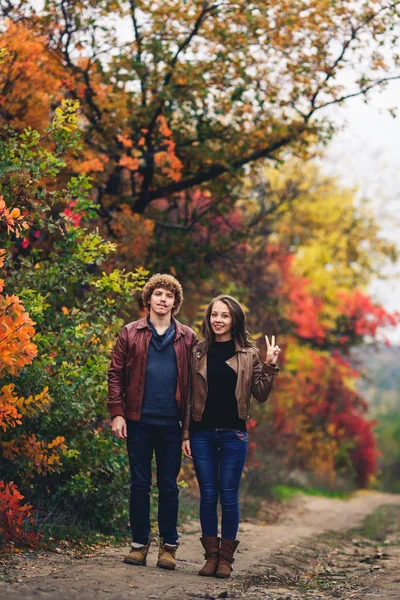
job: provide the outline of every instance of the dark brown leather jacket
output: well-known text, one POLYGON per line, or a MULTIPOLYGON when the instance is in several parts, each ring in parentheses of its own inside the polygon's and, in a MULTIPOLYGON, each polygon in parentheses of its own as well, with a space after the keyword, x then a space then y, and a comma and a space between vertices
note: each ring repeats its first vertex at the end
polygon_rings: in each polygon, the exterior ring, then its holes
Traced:
MULTIPOLYGON (((252 394, 258 402, 266 401, 272 389, 274 377, 280 369, 262 362, 257 349, 250 347, 244 348, 235 343, 235 355, 226 362, 237 374, 237 382, 235 391, 238 407, 238 417, 247 421, 250 415, 250 398, 252 394)), ((189 439, 190 420, 201 421, 206 402, 208 392, 207 383, 207 356, 204 342, 200 342, 193 349, 191 367, 191 382, 182 431, 182 439, 189 439)))
MULTIPOLYGON (((136 421, 140 420, 146 371, 149 344, 152 336, 152 331, 148 324, 147 316, 137 321, 127 324, 121 331, 113 351, 110 367, 108 373, 108 400, 107 404, 111 418, 120 415, 130 420, 136 421)), ((192 329, 173 319, 176 327, 175 337, 173 342, 176 356, 178 375, 176 393, 176 401, 179 408, 182 422, 186 411, 191 353, 193 347, 197 340, 197 336, 192 329)))

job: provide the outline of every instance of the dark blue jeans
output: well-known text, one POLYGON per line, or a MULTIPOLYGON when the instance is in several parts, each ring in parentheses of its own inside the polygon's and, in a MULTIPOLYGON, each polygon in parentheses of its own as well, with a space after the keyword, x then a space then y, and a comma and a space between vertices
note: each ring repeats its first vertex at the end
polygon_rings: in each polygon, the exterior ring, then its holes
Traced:
POLYGON ((222 512, 222 537, 235 540, 239 526, 240 512, 238 495, 240 482, 247 454, 248 446, 247 433, 233 430, 205 430, 191 434, 190 440, 194 466, 200 489, 200 518, 203 536, 218 536, 218 526, 217 505, 219 496, 222 512))
POLYGON ((152 480, 152 466, 153 452, 155 452, 156 464, 157 485, 159 492, 158 517, 159 534, 166 544, 176 544, 178 537, 177 529, 179 489, 176 481, 180 470, 181 462, 181 435, 179 422, 174 426, 154 425, 127 420, 127 443, 130 465, 131 479, 130 518, 133 540, 138 543, 146 544, 150 533, 150 492, 152 480))

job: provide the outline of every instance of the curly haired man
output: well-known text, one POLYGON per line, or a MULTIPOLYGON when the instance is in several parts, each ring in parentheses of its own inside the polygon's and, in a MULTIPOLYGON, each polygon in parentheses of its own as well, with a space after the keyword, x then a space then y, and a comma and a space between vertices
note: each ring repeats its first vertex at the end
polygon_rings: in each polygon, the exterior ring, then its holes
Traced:
POLYGON ((108 375, 108 406, 112 420, 112 431, 117 438, 127 438, 127 443, 131 475, 130 519, 133 541, 129 553, 123 561, 135 565, 145 565, 150 545, 150 496, 153 453, 156 459, 157 484, 159 493, 158 518, 160 545, 157 566, 167 569, 175 569, 176 563, 175 555, 178 545, 177 523, 178 515, 178 492, 177 479, 181 463, 181 424, 186 407, 191 351, 197 340, 194 332, 174 318, 183 303, 183 292, 180 283, 169 274, 157 274, 150 278, 142 290, 142 297, 149 315, 123 327, 114 348, 108 375))

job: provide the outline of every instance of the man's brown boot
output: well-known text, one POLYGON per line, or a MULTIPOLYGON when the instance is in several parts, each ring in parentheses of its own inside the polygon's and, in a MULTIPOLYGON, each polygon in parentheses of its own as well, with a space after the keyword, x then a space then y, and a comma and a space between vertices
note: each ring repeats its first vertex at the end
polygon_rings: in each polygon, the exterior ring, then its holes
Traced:
POLYGON ((159 554, 158 557, 157 566, 165 569, 174 570, 176 566, 176 560, 175 555, 179 544, 172 545, 168 544, 165 544, 162 538, 160 538, 159 554))
POLYGON ((205 551, 204 558, 205 556, 206 562, 205 564, 199 572, 199 575, 209 577, 214 576, 217 568, 220 544, 220 538, 215 536, 206 536, 200 538, 201 543, 205 551))
POLYGON ((145 566, 146 564, 147 555, 149 551, 151 541, 149 538, 148 543, 139 548, 135 548, 132 544, 129 554, 125 557, 123 562, 126 563, 141 566, 145 566))
POLYGON ((218 578, 229 578, 233 569, 233 564, 234 560, 233 556, 239 544, 239 540, 235 540, 222 538, 221 543, 219 554, 218 564, 217 569, 215 576, 218 578))

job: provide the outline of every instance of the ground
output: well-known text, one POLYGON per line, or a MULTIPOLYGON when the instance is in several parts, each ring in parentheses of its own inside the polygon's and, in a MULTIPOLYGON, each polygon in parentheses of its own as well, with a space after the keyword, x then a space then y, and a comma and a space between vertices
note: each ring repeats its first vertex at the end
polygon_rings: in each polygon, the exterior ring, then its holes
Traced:
POLYGON ((151 547, 147 567, 135 567, 121 562, 127 547, 104 548, 78 561, 66 547, 60 547, 56 553, 28 552, 17 556, 3 565, 0 578, 0 598, 10 600, 24 599, 91 600, 116 600, 222 598, 234 598, 256 600, 400 600, 400 577, 398 570, 400 555, 400 496, 370 492, 360 492, 346 500, 330 499, 322 497, 298 497, 292 507, 273 525, 263 525, 256 522, 242 522, 238 537, 240 543, 232 579, 200 578, 196 573, 202 564, 198 521, 193 519, 182 527, 177 570, 173 572, 156 568, 157 546, 151 547))

